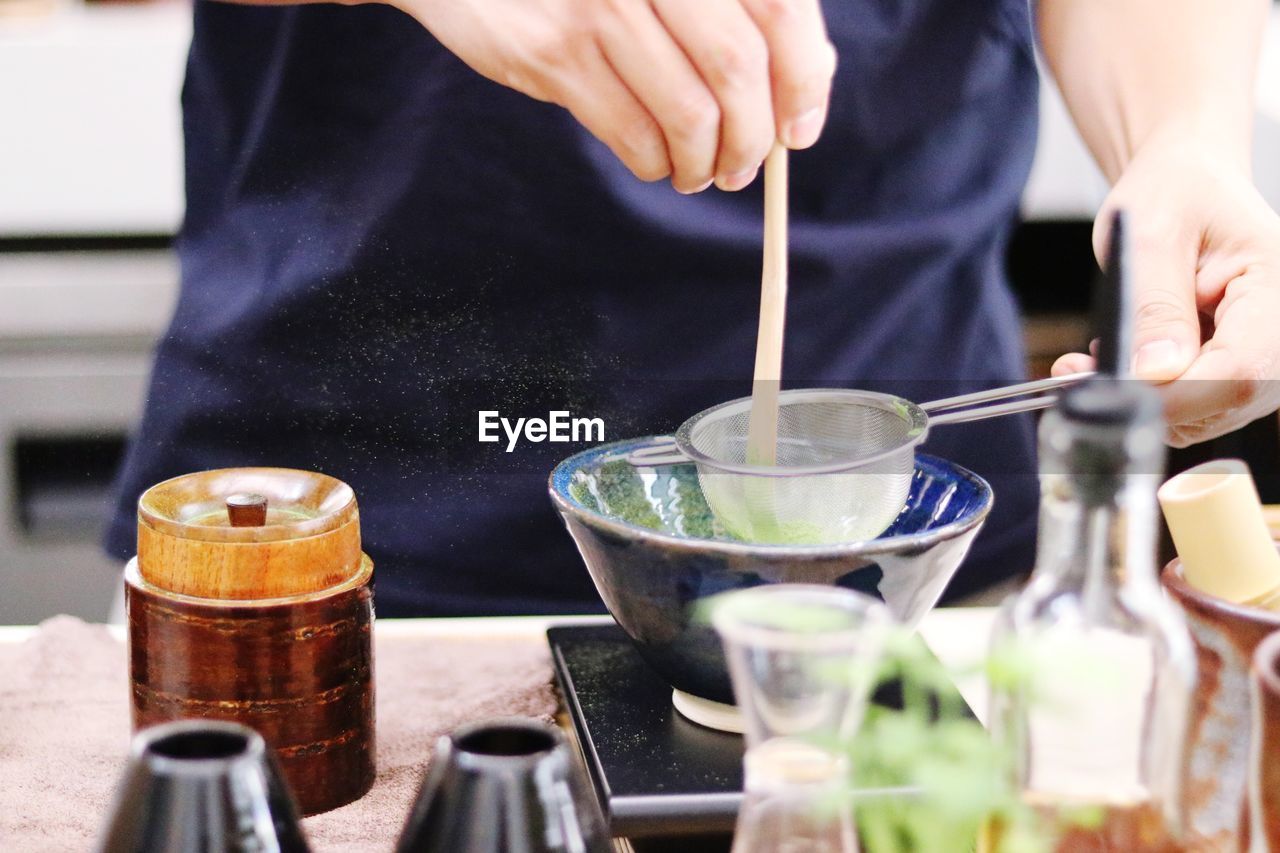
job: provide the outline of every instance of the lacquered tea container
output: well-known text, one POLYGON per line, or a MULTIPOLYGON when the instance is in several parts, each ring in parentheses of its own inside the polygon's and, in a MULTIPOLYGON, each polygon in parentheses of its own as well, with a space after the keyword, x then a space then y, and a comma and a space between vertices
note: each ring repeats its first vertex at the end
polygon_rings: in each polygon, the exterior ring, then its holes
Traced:
POLYGON ((272 749, 304 815, 336 808, 361 797, 374 782, 374 719, 372 563, 361 551, 358 509, 353 491, 343 482, 321 474, 290 469, 246 468, 200 472, 165 481, 146 491, 139 500, 138 556, 125 567, 125 584, 134 729, 183 718, 230 720, 254 728, 272 749))

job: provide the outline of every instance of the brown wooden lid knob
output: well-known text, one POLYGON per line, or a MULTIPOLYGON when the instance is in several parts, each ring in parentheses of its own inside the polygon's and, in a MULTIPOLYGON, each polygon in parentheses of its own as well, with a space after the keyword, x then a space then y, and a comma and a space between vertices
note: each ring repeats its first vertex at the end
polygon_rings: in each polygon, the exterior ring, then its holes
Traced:
POLYGON ((266 524, 268 500, 264 495, 253 493, 238 493, 227 497, 225 502, 229 522, 232 527, 259 527, 266 524))
POLYGON ((143 580, 166 591, 203 598, 254 600, 285 597, 325 590, 351 578, 362 568, 358 512, 354 493, 346 483, 319 473, 279 468, 238 468, 200 472, 165 481, 143 492, 138 505, 138 568, 143 580))

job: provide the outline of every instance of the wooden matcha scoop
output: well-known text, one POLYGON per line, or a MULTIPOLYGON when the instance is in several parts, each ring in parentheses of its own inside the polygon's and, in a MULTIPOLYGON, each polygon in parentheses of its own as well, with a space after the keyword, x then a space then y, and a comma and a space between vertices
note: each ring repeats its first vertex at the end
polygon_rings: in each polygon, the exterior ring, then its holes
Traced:
POLYGON ((751 465, 776 465, 778 422, 778 400, 782 365, 787 285, 787 228, 788 198, 787 149, 776 142, 765 162, 764 248, 760 316, 745 460, 751 465))

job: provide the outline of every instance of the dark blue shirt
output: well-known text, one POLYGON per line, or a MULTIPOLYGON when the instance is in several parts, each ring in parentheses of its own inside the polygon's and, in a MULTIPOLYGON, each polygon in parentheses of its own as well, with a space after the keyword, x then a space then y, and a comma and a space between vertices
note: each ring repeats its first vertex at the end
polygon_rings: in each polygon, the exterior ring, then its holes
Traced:
MULTIPOLYGON (((608 440, 671 429, 706 405, 749 394, 761 264, 761 189, 680 197, 664 183, 642 184, 564 111, 500 87, 469 70, 408 16, 384 6, 255 7, 199 1, 184 93, 188 209, 178 243, 183 285, 175 317, 158 350, 145 416, 125 462, 108 547, 121 558, 134 552, 135 499, 146 486, 182 472, 262 463, 319 470, 349 481, 359 496, 366 548, 376 562, 379 609, 384 615, 578 611, 599 606, 589 579, 545 494, 545 474, 573 446, 525 443, 514 452, 477 441, 477 411, 529 418, 557 408, 604 419, 608 440)), ((840 60, 827 127, 818 146, 791 157, 791 295, 784 371, 789 385, 840 385, 886 390, 920 401, 1021 378, 1024 362, 1015 307, 1003 277, 1002 258, 1034 147, 1037 83, 1025 0, 829 0, 824 11, 840 60)), ((951 592, 968 590, 1030 566, 1036 498, 1030 421, 1008 419, 936 430, 925 449, 972 466, 996 486, 996 509, 951 592)))

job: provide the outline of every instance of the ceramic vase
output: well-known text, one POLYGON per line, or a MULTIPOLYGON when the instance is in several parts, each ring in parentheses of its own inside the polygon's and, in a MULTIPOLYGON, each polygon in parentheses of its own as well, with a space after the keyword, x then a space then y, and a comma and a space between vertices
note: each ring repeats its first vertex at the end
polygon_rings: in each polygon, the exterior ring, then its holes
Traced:
POLYGON ((1250 741, 1250 666, 1256 650, 1264 638, 1280 629, 1280 613, 1234 604, 1200 591, 1185 581, 1180 561, 1174 560, 1162 571, 1161 580, 1168 593, 1183 608, 1196 650, 1198 677, 1192 701, 1185 785, 1186 813, 1192 830, 1222 850, 1234 850, 1239 846, 1245 807, 1250 741))
POLYGON ((439 739, 430 769, 397 846, 397 853, 607 853, 612 849, 604 819, 567 743, 556 728, 531 720, 512 717, 465 726, 439 739))
POLYGON ((309 849, 299 826, 297 808, 262 737, 249 728, 229 722, 187 720, 150 727, 134 737, 131 756, 100 849, 101 853, 258 853, 264 851, 303 853, 309 849))
POLYGON ((1280 849, 1280 631, 1270 635, 1258 645, 1253 658, 1251 677, 1252 717, 1246 821, 1241 849, 1261 853, 1280 849))

